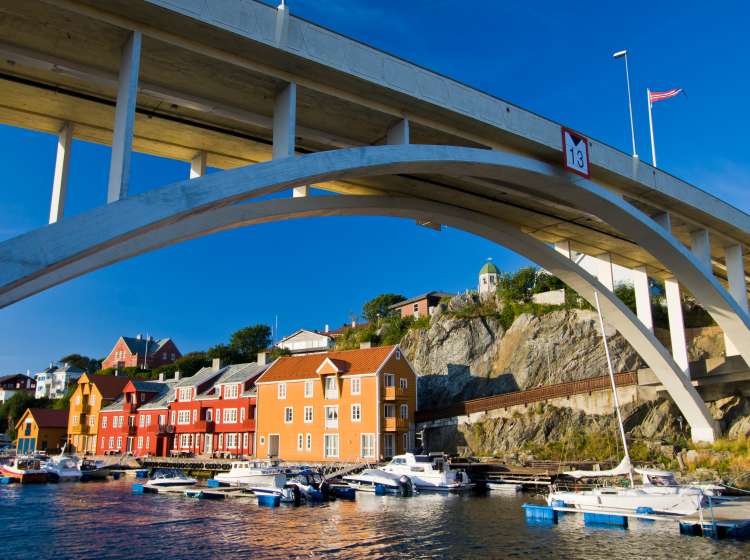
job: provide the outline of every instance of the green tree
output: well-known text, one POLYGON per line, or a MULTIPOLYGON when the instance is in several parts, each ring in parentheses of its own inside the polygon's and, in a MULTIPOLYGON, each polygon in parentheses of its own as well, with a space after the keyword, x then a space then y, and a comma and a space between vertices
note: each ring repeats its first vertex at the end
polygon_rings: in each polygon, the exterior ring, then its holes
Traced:
POLYGON ((0 406, 0 431, 7 433, 11 438, 15 438, 15 425, 21 417, 27 408, 48 408, 52 402, 48 399, 35 399, 31 394, 21 391, 16 393, 0 406))
POLYGON ((499 278, 497 291, 501 298, 506 302, 521 302, 525 303, 530 301, 536 284, 537 270, 535 267, 526 267, 520 269, 513 273, 502 273, 499 278))
POLYGON ((223 365, 227 365, 241 363, 245 360, 245 356, 234 348, 224 344, 220 344, 210 347, 205 355, 210 361, 217 358, 220 359, 223 365))
POLYGON ((86 356, 75 353, 60 358, 59 363, 68 363, 89 373, 93 373, 101 369, 101 360, 90 358, 86 356))
POLYGON ((615 287, 614 294, 634 313, 636 313, 636 308, 635 291, 633 285, 626 283, 618 283, 615 287))
POLYGON ((272 361, 280 357, 291 356, 292 352, 288 348, 284 348, 274 347, 271 351, 269 357, 271 361, 272 361))
POLYGON ((264 324, 258 324, 240 329, 232 334, 230 339, 229 346, 240 355, 240 361, 256 361, 258 353, 268 348, 271 344, 271 330, 269 326, 264 324))
POLYGON ((53 401, 51 408, 59 410, 64 410, 69 408, 70 399, 71 399, 77 387, 77 383, 74 383, 67 388, 65 395, 61 398, 53 401))
POLYGON ((179 370, 182 377, 191 377, 202 368, 210 365, 210 360, 204 352, 191 352, 182 356, 173 364, 174 368, 174 371, 179 370))
POLYGON ((370 322, 374 322, 378 320, 378 318, 384 318, 393 314, 393 310, 390 309, 390 306, 403 301, 406 299, 403 295, 397 294, 381 294, 364 304, 362 312, 364 318, 370 322))

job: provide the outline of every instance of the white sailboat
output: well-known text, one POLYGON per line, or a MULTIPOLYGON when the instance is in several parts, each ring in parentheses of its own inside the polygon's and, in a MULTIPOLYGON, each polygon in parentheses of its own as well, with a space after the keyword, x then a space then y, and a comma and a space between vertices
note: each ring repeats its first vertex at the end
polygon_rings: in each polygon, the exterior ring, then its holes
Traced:
POLYGON ((609 478, 627 476, 630 480, 630 487, 626 488, 611 486, 606 486, 584 490, 569 490, 553 488, 547 498, 548 506, 560 505, 585 510, 605 511, 650 512, 683 515, 694 513, 703 507, 704 493, 701 488, 678 485, 673 474, 663 471, 670 475, 670 484, 661 484, 667 477, 650 476, 656 472, 645 469, 634 469, 630 459, 609 350, 598 295, 594 293, 613 394, 614 405, 625 456, 618 466, 613 469, 602 471, 571 471, 563 473, 575 480, 609 478), (634 484, 634 471, 642 475, 643 483, 639 485, 634 484))

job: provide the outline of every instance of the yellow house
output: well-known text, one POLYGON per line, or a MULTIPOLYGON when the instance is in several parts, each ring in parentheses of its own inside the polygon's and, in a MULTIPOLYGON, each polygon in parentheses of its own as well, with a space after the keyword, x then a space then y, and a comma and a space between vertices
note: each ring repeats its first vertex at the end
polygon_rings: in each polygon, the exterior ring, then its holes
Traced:
POLYGON ((278 358, 256 382, 257 392, 256 453, 258 457, 272 457, 287 461, 312 462, 376 462, 411 449, 414 445, 414 419, 417 391, 415 374, 397 345, 344 351, 334 351, 278 358))
POLYGON ((98 418, 100 410, 114 401, 122 392, 129 380, 126 376, 92 375, 84 373, 78 380, 76 389, 71 397, 67 433, 67 441, 74 451, 95 453, 99 423, 98 418))
POLYGON ((21 417, 15 426, 17 434, 17 454, 24 454, 31 453, 35 451, 48 451, 61 449, 66 441, 68 410, 59 410, 36 408, 28 408, 21 417))

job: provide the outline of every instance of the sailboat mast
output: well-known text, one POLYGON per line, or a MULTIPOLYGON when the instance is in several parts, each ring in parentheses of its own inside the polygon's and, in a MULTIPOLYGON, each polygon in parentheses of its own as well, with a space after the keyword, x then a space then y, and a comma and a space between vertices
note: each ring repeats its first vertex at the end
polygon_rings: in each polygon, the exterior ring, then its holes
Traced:
POLYGON ((614 404, 625 456, 628 460, 629 468, 629 475, 631 486, 634 485, 633 475, 623 422, 620 409, 619 400, 617 393, 612 363, 607 340, 604 323, 598 296, 598 292, 594 291, 594 294, 600 325, 610 379, 612 388, 614 404))

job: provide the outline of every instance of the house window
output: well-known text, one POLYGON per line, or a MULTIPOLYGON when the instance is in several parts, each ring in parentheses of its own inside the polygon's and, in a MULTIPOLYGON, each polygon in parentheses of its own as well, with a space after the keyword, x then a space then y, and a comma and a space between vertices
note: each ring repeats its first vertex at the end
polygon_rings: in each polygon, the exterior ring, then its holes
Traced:
POLYGON ((103 435, 101 438, 101 446, 103 449, 106 445, 106 439, 103 435))
POLYGON ((403 450, 405 453, 408 452, 410 447, 409 443, 409 436, 410 436, 409 432, 405 432, 404 434, 403 432, 403 450))
POLYGON ((298 451, 302 451, 304 447, 304 437, 302 433, 298 433, 297 442, 297 447, 298 451))
POLYGON ((164 426, 166 423, 166 415, 164 414, 160 415, 159 416, 159 424, 160 426, 164 426))
POLYGON ((176 411, 172 411, 171 414, 171 423, 172 425, 176 424, 176 411))
POLYGON ((386 373, 384 377, 384 386, 387 387, 394 387, 395 385, 395 375, 386 373))
POLYGON ((351 421, 354 422, 360 422, 361 420, 361 405, 359 404, 352 404, 351 407, 351 421))
POLYGON ((96 397, 93 393, 89 398, 89 403, 92 407, 93 406, 96 404, 96 397))
POLYGON ((183 448, 190 448, 192 443, 192 434, 181 434, 180 437, 180 447, 183 448))
POLYGON ((192 423, 195 423, 197 420, 197 414, 198 410, 196 409, 195 408, 192 412, 192 423))
POLYGON ((277 387, 277 397, 280 401, 286 398, 286 383, 279 383, 277 387))
POLYGON ((96 415, 90 415, 89 418, 89 426, 91 427, 95 427, 96 425, 96 415))
POLYGON ((314 386, 314 382, 310 380, 306 380, 304 386, 304 397, 307 398, 312 398, 313 396, 314 386))
POLYGON ((339 457, 339 434, 324 434, 324 457, 339 457))
POLYGON ((408 404, 401 404, 400 407, 400 415, 401 419, 408 419, 409 417, 409 413, 408 404))
POLYGON ((228 408, 223 410, 223 423, 228 424, 232 424, 237 423, 237 408, 228 408))
POLYGON ((191 388, 189 387, 182 387, 184 388, 179 388, 178 395, 178 400, 181 401, 189 401, 191 397, 191 388))
POLYGON ((215 409, 215 413, 214 416, 216 424, 220 424, 221 422, 221 412, 219 408, 215 409))
POLYGON ((135 416, 128 416, 128 424, 130 427, 134 427, 135 425, 135 416))
POLYGON ((313 421, 313 407, 311 406, 305 406, 304 409, 304 422, 307 423, 312 423, 313 421))
POLYGON ((363 458, 371 458, 375 457, 375 434, 361 434, 361 447, 360 456, 363 458))
POLYGON ((138 449, 142 449, 143 447, 143 437, 141 436, 139 436, 137 441, 137 445, 138 449))
POLYGON ((118 449, 122 449, 122 438, 123 437, 119 436, 117 438, 117 443, 116 448, 118 449))
POLYGON ((206 412, 206 418, 205 418, 207 422, 211 422, 212 420, 212 409, 207 409, 206 412))
POLYGON ((229 449, 236 449, 238 446, 238 434, 234 433, 227 433, 225 438, 226 444, 226 448, 229 449))
POLYGON ((145 415, 140 415, 139 418, 139 425, 140 427, 144 427, 145 425, 145 415))
POLYGON ((110 449, 114 448, 114 438, 112 435, 109 439, 109 447, 110 449))
POLYGON ((357 395, 361 394, 361 379, 359 378, 352 378, 350 382, 351 391, 350 389, 350 391, 352 395, 357 395))
POLYGON ((107 416, 103 416, 105 417, 102 417, 102 428, 107 428, 107 416))
POLYGON ((241 408, 240 411, 240 421, 241 423, 244 422, 245 418, 245 408, 241 408))
POLYGON ((233 385, 228 385, 224 387, 224 399, 234 399, 238 397, 239 391, 239 384, 231 384, 233 385))
POLYGON ((386 403, 384 407, 384 416, 387 418, 394 418, 395 416, 395 405, 390 403, 386 403))
POLYGON ((243 432, 243 449, 248 449, 249 435, 246 431, 244 434, 243 432))
POLYGON ((311 450, 312 446, 312 437, 311 433, 307 433, 306 436, 306 450, 309 451, 311 450))
POLYGON ((291 407, 285 407, 284 420, 285 423, 292 423, 293 419, 293 408, 291 407))
POLYGON ((399 379, 399 383, 400 389, 405 390, 407 389, 407 379, 402 377, 402 378, 399 379))
POLYGON ((185 425, 190 424, 191 414, 189 410, 180 410, 179 412, 178 410, 177 420, 177 424, 181 425, 185 425))
POLYGON ((145 416, 146 420, 145 419, 146 426, 150 426, 151 424, 151 415, 147 415, 145 416))
POLYGON ((72 417, 72 421, 73 425, 78 425, 78 415, 73 415, 72 417))
POLYGON ((326 422, 326 428, 338 428, 338 406, 325 406, 326 422))
POLYGON ((338 399, 338 389, 337 380, 335 376, 326 376, 325 379, 325 399, 338 399))

